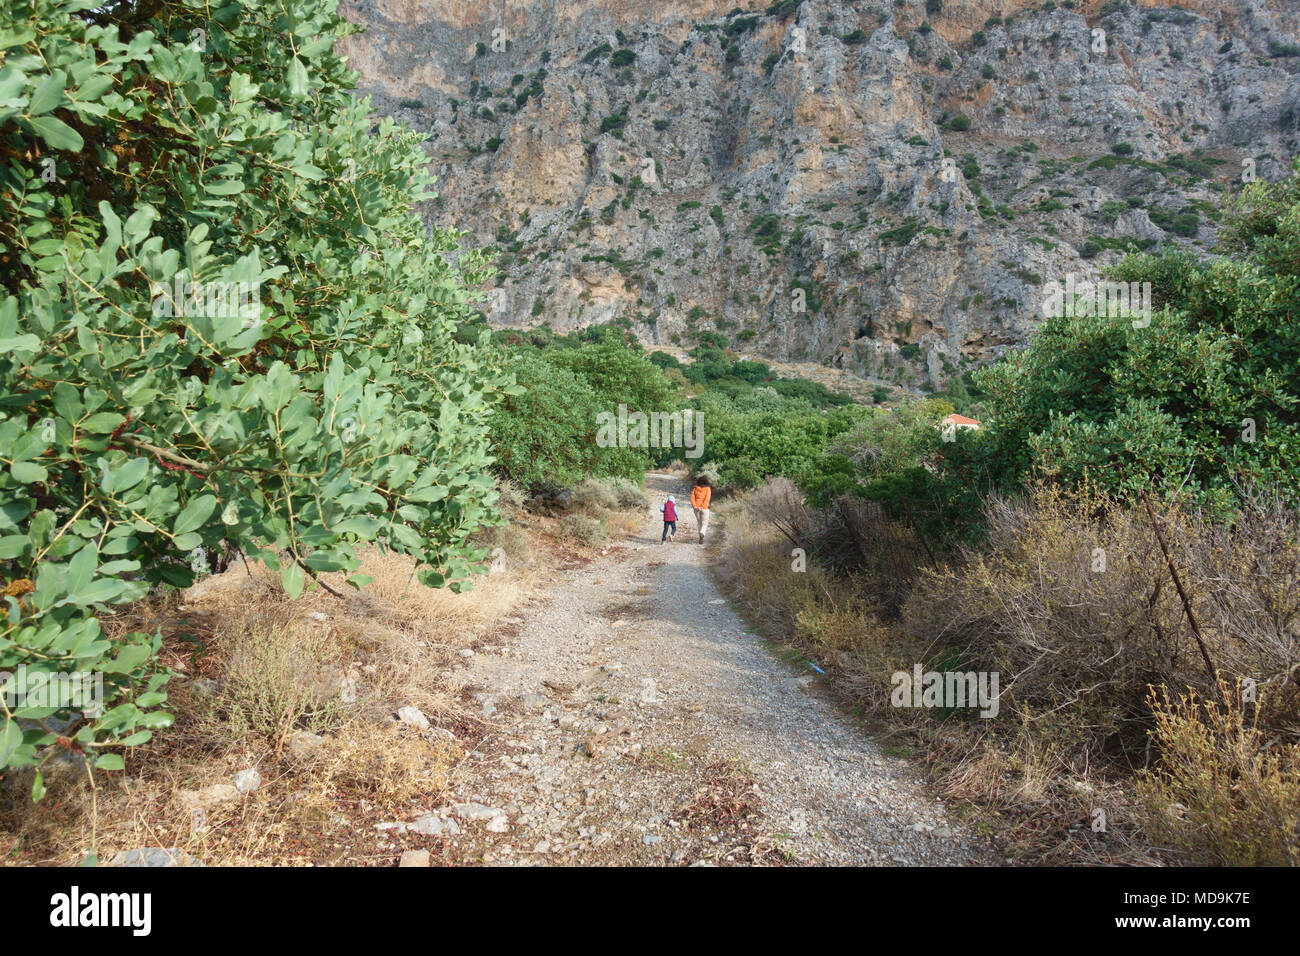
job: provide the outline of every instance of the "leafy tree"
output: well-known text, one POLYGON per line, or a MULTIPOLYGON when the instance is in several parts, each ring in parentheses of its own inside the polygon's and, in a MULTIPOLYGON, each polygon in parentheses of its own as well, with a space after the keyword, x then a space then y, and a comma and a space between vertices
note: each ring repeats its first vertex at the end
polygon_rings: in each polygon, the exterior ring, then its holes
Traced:
POLYGON ((599 405, 604 410, 616 411, 618 404, 626 404, 629 409, 649 413, 655 411, 669 412, 675 391, 664 377, 660 368, 642 352, 629 349, 620 341, 605 339, 572 351, 555 352, 548 355, 548 360, 579 375, 589 384, 599 405))
POLYGON ((483 554, 467 538, 495 518, 487 442, 488 415, 509 379, 473 344, 457 344, 452 335, 470 313, 467 286, 484 280, 482 256, 458 250, 458 233, 427 227, 412 207, 432 197, 420 137, 388 120, 375 124, 334 44, 352 28, 327 0, 131 3, 104 4, 93 0, 10 0, 0 13, 0 507, 0 670, 97 672, 104 676, 103 713, 68 707, 0 706, 0 767, 40 763, 56 740, 46 718, 72 719, 64 734, 100 770, 123 767, 114 744, 137 745, 171 719, 161 711, 166 675, 156 671, 157 633, 105 640, 97 609, 140 598, 154 586, 184 586, 231 548, 278 570, 293 597, 316 572, 356 570, 358 544, 378 539, 418 559, 425 584, 462 583, 483 554))
POLYGON ((1178 489, 1213 506, 1230 507, 1241 479, 1279 488, 1293 500, 1300 500, 1300 249, 1300 167, 1285 182, 1249 186, 1226 220, 1220 257, 1203 263, 1176 249, 1161 256, 1131 255, 1110 272, 1112 280, 1151 283, 1155 308, 1149 326, 1141 316, 1094 316, 1048 319, 1027 349, 975 377, 989 393, 996 450, 990 464, 1002 485, 1011 486, 1033 472, 1071 483, 1087 480, 1107 490, 1132 494, 1148 487, 1171 495, 1178 489))
POLYGON ((522 391, 507 398, 491 425, 492 448, 501 471, 529 490, 572 485, 587 477, 620 476, 639 480, 645 467, 645 452, 637 449, 601 448, 597 443, 598 413, 610 410, 604 399, 583 376, 548 360, 567 353, 541 354, 528 350, 512 350, 509 364, 522 391))

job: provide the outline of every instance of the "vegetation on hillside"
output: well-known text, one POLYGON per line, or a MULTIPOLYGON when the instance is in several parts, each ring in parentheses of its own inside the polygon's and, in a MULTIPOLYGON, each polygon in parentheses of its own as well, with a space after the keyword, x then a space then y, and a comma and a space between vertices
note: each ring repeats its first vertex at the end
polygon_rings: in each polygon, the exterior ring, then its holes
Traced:
POLYGON ((987 394, 985 427, 944 439, 927 424, 923 405, 861 423, 827 449, 842 460, 847 493, 769 482, 731 515, 724 575, 762 626, 822 661, 842 688, 878 716, 896 725, 940 773, 951 798, 977 805, 1007 838, 1010 852, 1042 860, 1300 865, 1300 598, 1299 435, 1295 388, 1300 378, 1300 165, 1286 182, 1249 188, 1230 212, 1221 259, 1199 263, 1177 254, 1129 257, 1115 269, 1115 279, 1152 282, 1157 305, 1149 325, 1127 315, 1048 320, 1027 349, 974 377, 987 394), (1000 718, 976 720, 969 709, 914 710, 890 706, 891 674, 923 670, 1000 674, 1000 718), (807 553, 806 572, 790 559, 792 545, 807 553))

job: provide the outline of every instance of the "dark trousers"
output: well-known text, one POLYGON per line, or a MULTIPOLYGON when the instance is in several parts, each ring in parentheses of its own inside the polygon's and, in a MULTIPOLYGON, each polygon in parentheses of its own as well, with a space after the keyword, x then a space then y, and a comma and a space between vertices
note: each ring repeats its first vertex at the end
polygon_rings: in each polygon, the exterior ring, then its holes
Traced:
POLYGON ((671 532, 675 537, 676 529, 676 521, 670 521, 664 520, 664 527, 663 536, 661 539, 661 544, 665 541, 669 534, 671 528, 671 532))

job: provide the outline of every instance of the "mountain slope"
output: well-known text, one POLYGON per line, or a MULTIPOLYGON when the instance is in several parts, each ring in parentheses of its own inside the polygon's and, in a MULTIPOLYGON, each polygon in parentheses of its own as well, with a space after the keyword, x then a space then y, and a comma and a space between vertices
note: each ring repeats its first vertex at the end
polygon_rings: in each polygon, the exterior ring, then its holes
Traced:
POLYGON ((1145 4, 933 0, 868 3, 822 0, 768 4, 723 2, 481 2, 423 5, 367 0, 343 5, 346 15, 370 30, 348 41, 348 55, 380 107, 431 133, 429 149, 442 194, 434 215, 503 250, 501 285, 488 310, 494 326, 549 324, 561 330, 612 320, 629 324, 646 343, 688 343, 697 330, 722 330, 743 350, 778 359, 822 362, 905 385, 938 384, 955 371, 1022 342, 1041 314, 1044 282, 1093 273, 1127 247, 1212 246, 1218 205, 1246 177, 1280 178, 1300 144, 1300 10, 1280 0, 1145 4))

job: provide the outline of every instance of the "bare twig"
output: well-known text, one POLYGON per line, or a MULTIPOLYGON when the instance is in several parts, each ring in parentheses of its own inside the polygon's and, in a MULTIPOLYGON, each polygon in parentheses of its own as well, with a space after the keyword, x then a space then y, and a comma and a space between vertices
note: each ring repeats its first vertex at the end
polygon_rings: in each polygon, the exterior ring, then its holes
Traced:
POLYGON ((1222 698, 1223 692, 1217 670, 1211 659, 1188 597, 1171 557, 1147 492, 1143 488, 1142 499, 1152 523, 1156 538, 1171 574, 1172 580, 1178 593, 1213 686, 1217 687, 1222 698))

